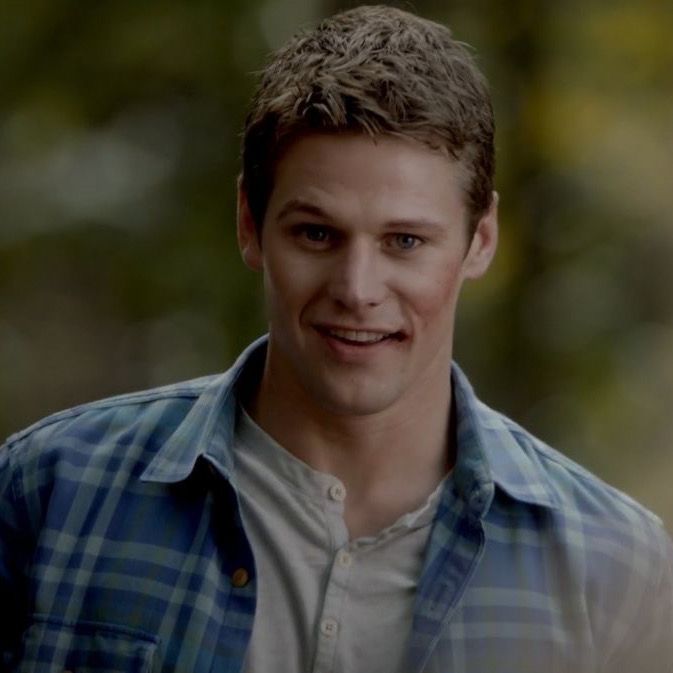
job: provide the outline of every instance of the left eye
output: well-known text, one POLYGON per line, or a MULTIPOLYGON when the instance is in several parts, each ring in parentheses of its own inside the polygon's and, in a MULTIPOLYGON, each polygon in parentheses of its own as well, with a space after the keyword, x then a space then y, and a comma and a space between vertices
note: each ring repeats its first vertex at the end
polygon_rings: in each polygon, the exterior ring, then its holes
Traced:
POLYGON ((327 228, 321 226, 315 225, 305 225, 302 232, 303 236, 308 240, 315 243, 322 243, 328 240, 329 234, 327 228))
POLYGON ((329 227, 318 224, 300 224, 292 227, 292 234, 300 244, 313 248, 322 248, 331 244, 334 238, 334 233, 329 227))
POLYGON ((400 250, 409 250, 413 249, 422 243, 420 238, 414 235, 406 234, 395 234, 392 239, 392 246, 400 250))

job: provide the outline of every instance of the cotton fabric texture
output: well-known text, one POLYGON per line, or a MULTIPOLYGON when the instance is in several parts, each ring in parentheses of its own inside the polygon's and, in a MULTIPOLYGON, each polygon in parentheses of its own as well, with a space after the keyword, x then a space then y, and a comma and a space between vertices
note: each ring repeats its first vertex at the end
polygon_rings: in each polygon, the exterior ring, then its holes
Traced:
POLYGON ((336 476, 315 470, 282 447, 249 417, 245 410, 239 410, 233 447, 236 484, 242 517, 253 552, 257 573, 257 604, 253 630, 244 665, 243 673, 295 673, 299 671, 366 671, 370 673, 407 673, 405 654, 413 620, 414 601, 430 530, 444 483, 440 483, 426 501, 375 534, 351 539, 343 517, 348 495, 345 485, 336 476))
MULTIPOLYGON (((0 668, 9 671, 138 671, 239 673, 244 661, 255 614, 257 580, 253 555, 240 515, 232 454, 237 403, 237 382, 247 364, 264 357, 264 339, 250 346, 227 373, 80 406, 50 417, 9 438, 0 450, 0 668)), ((571 673, 607 672, 670 673, 673 669, 673 553, 671 541, 655 516, 477 400, 464 374, 455 365, 451 371, 457 418, 457 463, 438 503, 417 586, 407 657, 408 673, 571 673)), ((332 671, 346 673, 336 658, 332 671)))

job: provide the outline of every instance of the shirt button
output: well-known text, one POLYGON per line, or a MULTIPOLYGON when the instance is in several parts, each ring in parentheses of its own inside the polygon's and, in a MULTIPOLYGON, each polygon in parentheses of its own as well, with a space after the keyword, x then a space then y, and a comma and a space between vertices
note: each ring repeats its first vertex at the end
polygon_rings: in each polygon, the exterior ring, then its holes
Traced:
POLYGON ((248 571, 244 568, 237 568, 233 573, 231 577, 231 581, 234 587, 238 588, 242 588, 248 583, 249 579, 249 575, 248 571))
POLYGON ((320 626, 320 630, 322 634, 329 638, 335 636, 338 630, 338 625, 337 621, 331 618, 327 618, 321 622, 320 626))
POLYGON ((346 568, 351 566, 352 562, 352 556, 349 552, 341 551, 338 555, 338 562, 342 567, 346 568))
POLYGON ((481 511, 485 503, 484 496, 479 492, 474 494, 470 499, 470 505, 471 509, 477 511, 481 511))
POLYGON ((341 502, 345 501, 346 495, 346 489, 342 484, 336 483, 331 485, 328 491, 329 495, 334 501, 341 502))

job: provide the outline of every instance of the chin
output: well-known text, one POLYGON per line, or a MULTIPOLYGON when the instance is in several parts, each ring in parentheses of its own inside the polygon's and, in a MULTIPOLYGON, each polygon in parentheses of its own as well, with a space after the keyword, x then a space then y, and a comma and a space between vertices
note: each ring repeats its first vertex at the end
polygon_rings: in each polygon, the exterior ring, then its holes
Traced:
POLYGON ((333 391, 326 395, 324 390, 322 394, 314 394, 314 400, 326 411, 331 414, 338 416, 370 416, 381 412, 391 407, 395 401, 394 396, 371 392, 370 394, 366 394, 361 388, 353 394, 336 393, 333 391))

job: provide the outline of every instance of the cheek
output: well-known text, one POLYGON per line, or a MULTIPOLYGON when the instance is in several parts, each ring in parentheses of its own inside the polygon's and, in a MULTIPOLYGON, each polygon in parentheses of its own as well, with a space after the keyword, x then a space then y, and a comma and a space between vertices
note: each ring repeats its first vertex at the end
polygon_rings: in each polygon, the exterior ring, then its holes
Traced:
POLYGON ((309 268, 305 265, 295 263, 291 260, 268 258, 264 270, 264 284, 267 301, 288 311, 301 309, 303 305, 309 302, 319 285, 319 280, 314 268, 309 268))
POLYGON ((459 265, 443 264, 435 267, 426 269, 424 273, 418 275, 413 282, 407 284, 407 295, 410 299, 414 313, 426 323, 438 320, 452 319, 462 281, 459 265))

